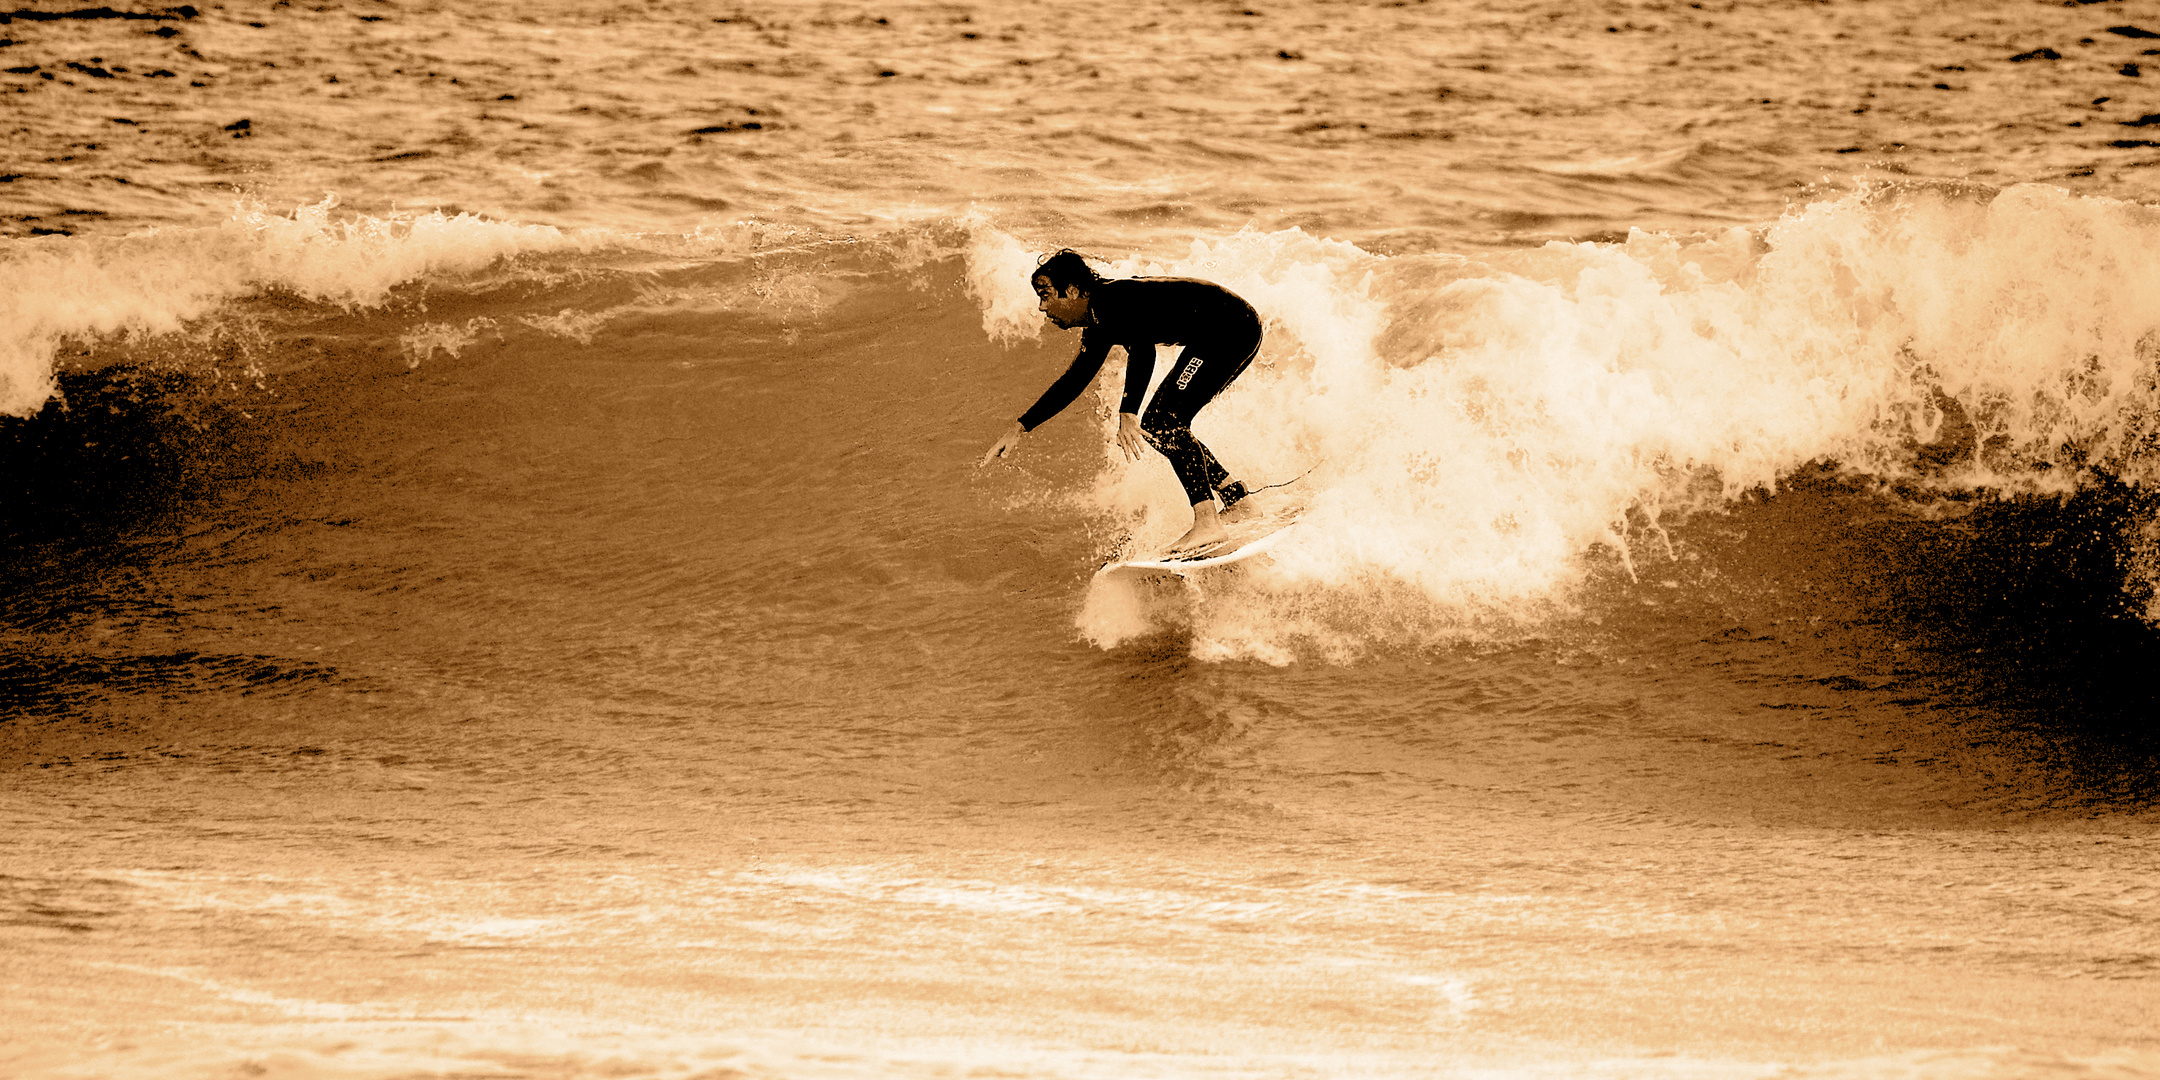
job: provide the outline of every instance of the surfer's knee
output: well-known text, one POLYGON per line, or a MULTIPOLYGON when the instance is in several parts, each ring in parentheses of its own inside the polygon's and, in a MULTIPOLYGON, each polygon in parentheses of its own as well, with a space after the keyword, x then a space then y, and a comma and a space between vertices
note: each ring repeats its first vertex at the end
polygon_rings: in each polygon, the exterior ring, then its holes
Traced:
POLYGON ((1157 410, 1152 410, 1141 420, 1141 429, 1144 438, 1159 450, 1181 443, 1189 427, 1176 418, 1157 410))

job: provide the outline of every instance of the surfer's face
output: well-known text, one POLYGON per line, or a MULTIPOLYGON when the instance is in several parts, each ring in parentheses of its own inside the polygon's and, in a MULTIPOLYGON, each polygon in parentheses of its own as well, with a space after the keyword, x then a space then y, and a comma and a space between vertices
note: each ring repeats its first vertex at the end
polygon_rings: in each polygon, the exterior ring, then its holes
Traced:
POLYGON ((1055 324, 1062 328, 1069 328, 1082 324, 1086 319, 1089 306, 1088 296, 1076 286, 1069 286, 1061 296, 1047 277, 1036 277, 1033 283, 1038 296, 1040 309, 1055 324))

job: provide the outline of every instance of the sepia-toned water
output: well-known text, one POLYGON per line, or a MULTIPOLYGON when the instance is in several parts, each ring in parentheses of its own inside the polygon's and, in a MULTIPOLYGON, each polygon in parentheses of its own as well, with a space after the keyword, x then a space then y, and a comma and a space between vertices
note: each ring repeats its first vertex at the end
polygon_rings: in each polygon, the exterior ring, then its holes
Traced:
POLYGON ((86 10, 39 2, 0 21, 0 1073, 12 1077, 2116 1077, 2160 1075, 2160 520, 2160 2, 1497 3, 428 5, 373 1, 86 10), (1078 346, 1041 319, 1026 277, 1044 251, 1080 247, 1107 273, 1202 276, 1250 300, 1267 328, 1259 358, 1195 425, 1231 470, 1306 515, 1269 555, 1184 580, 1096 581, 1103 561, 1175 537, 1190 521, 1167 463, 1113 452, 1118 371, 1000 464, 975 464, 1078 346))

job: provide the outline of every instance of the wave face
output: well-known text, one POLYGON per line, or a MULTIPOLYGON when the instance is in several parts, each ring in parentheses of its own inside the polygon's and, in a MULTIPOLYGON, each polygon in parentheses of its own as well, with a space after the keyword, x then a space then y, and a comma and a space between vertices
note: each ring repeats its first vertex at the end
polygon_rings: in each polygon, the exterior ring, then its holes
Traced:
POLYGON ((1706 1028, 1692 1052, 1627 1064, 1655 1076, 1854 1045, 1825 1075, 1877 1072, 1875 1021, 1853 1013, 1854 940, 1897 978, 1896 1006, 1935 1039, 2008 993, 2037 1004, 2000 1062, 1892 1056, 1925 1075, 1984 1075, 2106 1050, 2149 1005, 2150 927, 2123 916, 2151 887, 2148 833, 2155 793, 2152 457, 2154 226, 2147 209, 2053 192, 1906 188, 1816 204, 1765 229, 1466 255, 1381 255, 1295 230, 1226 233, 1172 256, 1102 254, 1106 272, 1202 275, 1248 296, 1269 327, 1259 361, 1197 423, 1227 465, 1311 511, 1274 555, 1204 579, 1114 589, 1093 580, 1104 558, 1182 530, 1187 510, 1167 464, 1110 452, 1118 371, 996 467, 974 462, 1072 356, 1072 336, 1045 332, 1026 281, 1044 241, 971 218, 934 218, 867 239, 756 226, 662 235, 540 229, 443 214, 380 219, 327 206, 132 237, 39 239, 10 247, 13 416, 0 419, 0 748, 10 765, 4 918, 23 943, 26 1026, 245 1015, 248 1035, 41 1049, 29 1075, 218 1073, 425 1075, 512 1066, 541 1075, 680 1075, 689 1061, 814 1077, 843 1054, 883 1075, 947 1075, 957 1053, 1017 1074, 1102 1075, 1103 1047, 1162 1046, 1169 1071, 1293 1072, 1376 1029, 1405 1049, 1356 1059, 1360 1075, 1420 1075, 1471 1032, 1501 1075, 1573 1075, 1575 1045, 1633 1045, 1638 1017, 1608 1008, 1653 971, 1675 1016, 1706 1000, 1774 1000, 1775 1024, 1706 1028), (101 1003, 37 996, 85 969, 101 1003), (1352 1037, 1310 1021, 1327 1008, 1364 1018, 1352 1037))
POLYGON ((314 0, 136 11, 0 12, 12 160, 0 169, 0 1020, 9 1076, 1060 1077, 1582 1077, 2159 1075, 2160 941, 2152 869, 2160 860, 2160 512, 2152 493, 2156 313, 2150 17, 2133 2, 1422 3, 883 5, 314 0), (1112 274, 1191 274, 1236 288, 1268 322, 1264 351, 1196 426, 1237 475, 1311 512, 1271 555, 1186 581, 1098 584, 1103 561, 1183 530, 1188 509, 1166 463, 1112 452, 1118 369, 995 466, 976 461, 1074 355, 1026 288, 1039 254, 1071 244, 1112 274))
MULTIPOLYGON (((1299 535, 1197 612, 1098 588, 1079 611, 1083 636, 1108 647, 1174 623, 1197 635, 1202 653, 1286 660, 1302 649, 1347 656, 1367 644, 1447 642, 1582 615, 1585 592, 1603 575, 1665 579, 1681 552, 1674 531, 1831 468, 1887 510, 1919 519, 1964 518, 1995 501, 2148 489, 2154 477, 2155 372, 2160 361, 2160 216, 2149 208, 2042 188, 1896 187, 1813 205, 1763 229, 1683 237, 1632 233, 1624 243, 1555 243, 1479 256, 1378 255, 1300 232, 1239 231, 1173 257, 1106 259, 1109 275, 1178 274, 1217 280, 1249 299, 1268 325, 1255 367, 1202 415, 1197 430, 1234 469, 1257 485, 1303 477, 1281 495, 1309 508, 1299 535)), ((654 334, 716 343, 759 392, 795 400, 790 368, 731 358, 801 343, 938 329, 943 337, 870 363, 896 381, 885 407, 953 417, 952 437, 993 430, 1056 372, 1068 341, 1045 336, 1027 283, 1028 243, 976 220, 927 222, 874 241, 742 226, 678 237, 552 230, 436 214, 390 220, 340 214, 327 202, 286 217, 249 210, 216 227, 122 238, 14 242, 5 263, 7 405, 20 443, 44 445, 37 429, 84 422, 95 409, 46 404, 57 374, 85 394, 125 395, 191 448, 163 458, 218 458, 205 440, 214 418, 228 441, 276 435, 280 414, 323 411, 310 399, 361 375, 393 377, 457 364, 474 344, 549 359, 655 348, 654 334), (1051 357, 1017 365, 1016 347, 1051 357)), ((1070 417, 1037 439, 1065 471, 990 481, 1006 498, 1053 500, 1026 513, 1052 515, 1143 547, 1175 535, 1185 522, 1165 463, 1112 454, 1070 417)), ((21 458, 12 470, 80 519, 111 495, 111 451, 69 464, 21 458)), ((950 460, 876 478, 929 516, 970 489, 955 484, 950 460)), ((2125 521, 2121 602, 2150 618, 2152 529, 2142 518, 2125 521)), ((814 488, 864 487, 860 463, 806 454, 814 488)), ((1098 395, 1095 423, 1107 430, 1111 398, 1098 395)))

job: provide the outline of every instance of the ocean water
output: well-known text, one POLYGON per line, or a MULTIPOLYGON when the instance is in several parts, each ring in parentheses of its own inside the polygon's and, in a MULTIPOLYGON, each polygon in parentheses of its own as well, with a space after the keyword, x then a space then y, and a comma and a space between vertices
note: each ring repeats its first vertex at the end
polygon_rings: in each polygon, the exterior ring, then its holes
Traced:
POLYGON ((1100 3, 435 4, 374 1, 90 10, 43 2, 0 17, 0 1016, 0 1073, 12 1077, 2124 1077, 2160 1075, 2160 507, 2160 2, 1100 3), (1114 273, 1198 275, 1246 296, 1268 327, 1257 362, 1196 424, 1230 469, 1307 514, 1270 555, 1184 580, 1105 584, 1094 570, 1189 523, 1168 465, 1113 452, 1117 372, 996 466, 976 461, 1077 347, 1038 316, 1026 272, 1065 245, 1114 273))

